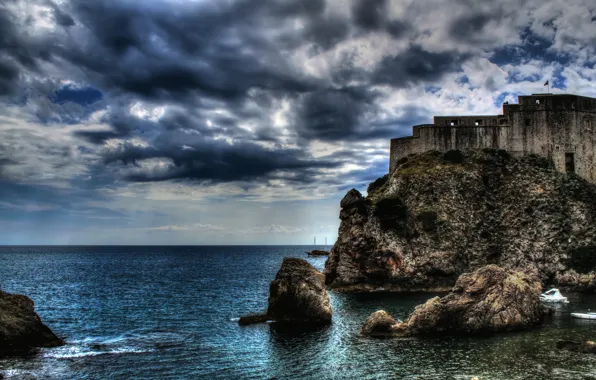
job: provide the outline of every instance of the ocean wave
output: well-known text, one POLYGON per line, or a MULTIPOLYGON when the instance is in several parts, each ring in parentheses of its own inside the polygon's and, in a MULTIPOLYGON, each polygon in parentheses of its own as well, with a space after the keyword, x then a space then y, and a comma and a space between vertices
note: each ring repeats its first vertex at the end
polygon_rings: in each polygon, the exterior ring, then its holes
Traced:
POLYGON ((115 336, 106 336, 88 337, 66 341, 66 345, 56 348, 45 350, 44 357, 48 358, 63 359, 72 359, 103 355, 142 354, 183 345, 185 339, 182 335, 169 331, 154 331, 150 332, 133 332, 115 336))

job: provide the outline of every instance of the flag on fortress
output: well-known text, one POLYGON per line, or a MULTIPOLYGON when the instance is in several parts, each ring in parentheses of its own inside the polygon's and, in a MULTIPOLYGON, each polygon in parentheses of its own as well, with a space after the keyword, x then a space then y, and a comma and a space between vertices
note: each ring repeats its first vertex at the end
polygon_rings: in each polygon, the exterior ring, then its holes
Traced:
POLYGON ((544 86, 547 86, 549 83, 548 79, 544 84, 544 86))

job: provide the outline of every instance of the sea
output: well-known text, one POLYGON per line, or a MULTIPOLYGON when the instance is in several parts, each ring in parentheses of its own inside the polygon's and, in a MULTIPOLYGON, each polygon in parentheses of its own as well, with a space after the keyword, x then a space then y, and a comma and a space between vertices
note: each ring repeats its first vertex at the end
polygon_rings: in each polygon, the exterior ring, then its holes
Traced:
POLYGON ((557 307, 553 316, 543 327, 523 332, 481 337, 429 339, 371 339, 359 335, 360 326, 372 312, 382 309, 404 320, 417 305, 438 294, 428 293, 395 294, 380 292, 365 294, 346 294, 330 292, 334 320, 330 326, 306 329, 281 327, 274 324, 239 326, 237 320, 243 314, 263 311, 267 308, 268 287, 284 257, 302 257, 322 270, 327 257, 307 257, 305 252, 322 246, 46 246, 16 247, 2 246, 0 250, 0 288, 8 292, 26 294, 34 300, 37 313, 52 330, 67 341, 64 347, 44 349, 31 356, 0 358, 0 372, 7 379, 431 379, 596 379, 596 355, 580 354, 557 350, 555 345, 558 339, 596 339, 596 321, 572 320, 569 312, 596 309, 596 295, 567 293, 571 303, 557 307))

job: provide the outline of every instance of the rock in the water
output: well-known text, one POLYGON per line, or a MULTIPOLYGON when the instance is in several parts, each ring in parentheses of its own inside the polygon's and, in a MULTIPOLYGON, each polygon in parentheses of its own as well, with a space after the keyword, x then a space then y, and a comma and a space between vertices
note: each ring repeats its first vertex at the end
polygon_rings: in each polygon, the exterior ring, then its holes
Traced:
POLYGON ((561 340, 556 343, 556 347, 559 349, 563 349, 568 351, 584 353, 596 354, 596 342, 592 341, 583 341, 565 340, 561 340))
MULTIPOLYGON (((269 303, 267 312, 260 319, 252 315, 253 323, 263 322, 269 320, 279 323, 293 323, 326 324, 331 323, 332 313, 329 297, 325 288, 325 282, 324 275, 305 260, 296 258, 284 258, 280 269, 270 285, 269 303)), ((249 317, 241 317, 240 321, 247 322, 251 320, 249 317)))
POLYGON ((248 325, 252 324, 263 323, 267 321, 268 319, 266 314, 251 314, 253 315, 249 315, 240 317, 238 321, 239 325, 248 325))
POLYGON ((436 297, 417 307, 406 322, 392 325, 393 335, 409 336, 422 335, 457 335, 489 333, 518 330, 538 325, 543 322, 544 310, 540 302, 541 284, 539 279, 535 274, 501 268, 495 265, 489 265, 473 272, 461 275, 450 293, 442 298, 436 297))
POLYGON ((339 236, 324 266, 328 288, 349 291, 371 291, 381 286, 388 291, 449 290, 461 274, 492 264, 512 268, 536 268, 542 281, 567 290, 596 290, 596 188, 578 177, 557 172, 547 160, 534 156, 515 158, 503 151, 463 151, 462 160, 454 160, 437 152, 410 156, 397 165, 395 171, 371 184, 366 199, 355 189, 350 190, 341 202, 339 236))
POLYGON ((23 295, 11 294, 7 293, 0 290, 0 354, 9 354, 19 352, 25 352, 33 348, 46 347, 55 347, 64 344, 63 340, 57 337, 47 326, 43 324, 39 316, 35 313, 33 300, 23 295))
POLYGON ((325 276, 305 260, 296 258, 284 258, 282 265, 275 278, 270 285, 269 306, 267 312, 268 317, 277 322, 301 322, 326 324, 331 322, 332 314, 329 297, 325 288, 325 276))
POLYGON ((307 255, 312 256, 327 256, 331 253, 329 251, 321 250, 313 250, 309 252, 307 252, 307 255))
POLYGON ((539 279, 536 275, 502 268, 495 265, 489 265, 471 273, 461 275, 450 293, 442 298, 436 297, 417 307, 408 320, 408 328, 414 335, 427 334, 447 334, 486 333, 517 330, 537 325, 543 322, 544 310, 539 299, 542 287, 539 279))
POLYGON ((361 329, 361 334, 366 336, 377 337, 403 336, 405 332, 404 329, 406 325, 395 319, 384 310, 379 310, 368 317, 361 329))

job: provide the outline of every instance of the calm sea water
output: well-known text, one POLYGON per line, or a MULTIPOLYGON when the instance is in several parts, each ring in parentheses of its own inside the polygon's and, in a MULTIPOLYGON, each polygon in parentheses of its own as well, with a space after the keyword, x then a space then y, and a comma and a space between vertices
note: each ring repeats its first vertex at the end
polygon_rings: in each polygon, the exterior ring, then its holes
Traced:
POLYGON ((304 252, 313 248, 308 246, 253 246, 201 247, 0 247, 0 287, 6 291, 26 294, 36 301, 36 310, 46 324, 68 341, 65 347, 43 350, 34 357, 0 359, 0 371, 9 379, 169 379, 225 378, 374 379, 380 378, 417 379, 470 379, 473 375, 485 379, 596 379, 596 356, 574 354, 556 350, 554 344, 560 338, 596 339, 596 322, 569 319, 569 311, 596 309, 596 295, 569 294, 571 303, 558 309, 553 319, 545 327, 532 331, 481 338, 435 339, 370 339, 359 336, 359 328, 369 314, 381 308, 404 319, 415 307, 435 294, 382 294, 353 295, 330 293, 334 314, 332 326, 313 330, 281 329, 272 325, 238 326, 236 320, 242 314, 264 310, 267 304, 268 284, 274 277, 284 256, 303 257, 322 270, 326 258, 306 258, 304 252))

